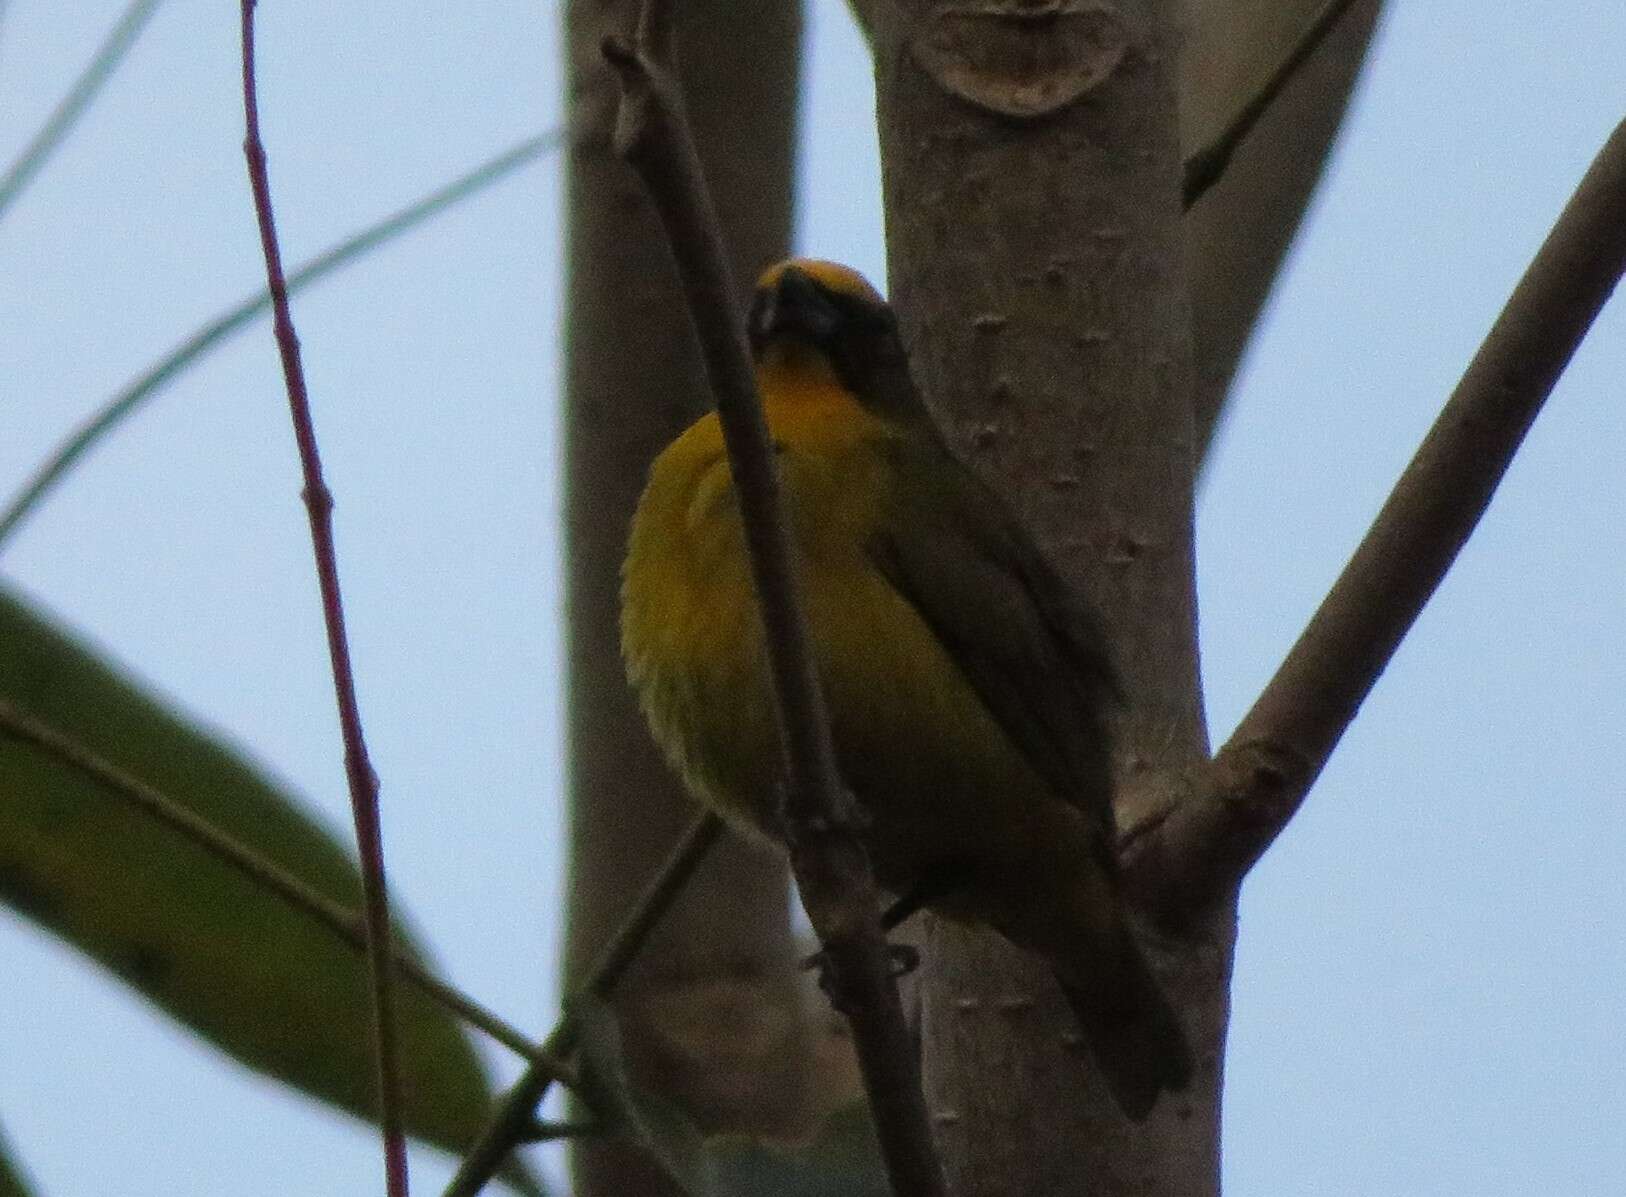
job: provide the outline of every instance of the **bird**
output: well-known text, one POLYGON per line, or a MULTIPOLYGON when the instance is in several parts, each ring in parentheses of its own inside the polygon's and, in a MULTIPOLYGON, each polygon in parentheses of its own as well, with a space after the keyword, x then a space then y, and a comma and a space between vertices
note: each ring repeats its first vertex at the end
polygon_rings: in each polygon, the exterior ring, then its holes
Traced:
MULTIPOLYGON (((788 531, 840 775, 861 810, 862 835, 879 885, 898 897, 897 915, 923 906, 948 919, 985 925, 1046 961, 1057 978, 1108 1088, 1126 1117, 1141 1122, 1164 1093, 1184 1091, 1194 1070, 1188 1041, 1132 930, 1115 863, 1109 716, 1120 690, 1099 618, 1061 579, 1003 500, 948 448, 914 384, 894 311, 860 272, 835 262, 801 257, 773 265, 759 278, 745 319, 755 375, 780 479, 788 531)), ((748 835, 782 844, 782 751, 742 523, 716 412, 700 417, 654 458, 631 525, 622 572, 621 642, 627 676, 656 741, 693 795, 748 835)))

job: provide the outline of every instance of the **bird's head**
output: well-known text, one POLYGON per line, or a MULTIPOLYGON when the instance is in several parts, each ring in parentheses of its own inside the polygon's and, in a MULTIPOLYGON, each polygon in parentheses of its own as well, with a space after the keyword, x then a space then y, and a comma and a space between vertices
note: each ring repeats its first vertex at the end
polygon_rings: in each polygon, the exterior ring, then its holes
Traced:
POLYGON ((891 407, 875 391, 895 388, 894 376, 901 372, 906 379, 906 365, 894 313, 875 289, 859 272, 837 263, 815 259, 791 259, 770 267, 759 279, 748 314, 747 326, 751 349, 759 369, 792 371, 808 376, 826 375, 865 401, 891 407))

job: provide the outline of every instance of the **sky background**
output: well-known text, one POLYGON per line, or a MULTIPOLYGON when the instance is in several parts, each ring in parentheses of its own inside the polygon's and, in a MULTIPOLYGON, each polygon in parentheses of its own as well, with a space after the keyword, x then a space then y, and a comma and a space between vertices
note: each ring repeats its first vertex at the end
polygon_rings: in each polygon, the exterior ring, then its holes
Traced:
MULTIPOLYGON (((1305 809, 1249 879, 1243 897, 1225 1105, 1225 1178, 1229 1194, 1608 1194, 1626 1171, 1626 800, 1626 518, 1626 309, 1618 297, 1593 329, 1470 544, 1346 737, 1305 809)), ((548 159, 301 298, 295 306, 330 485, 363 712, 382 789, 391 889, 459 985, 537 1034, 552 1024, 561 899, 559 494, 560 162, 548 159)), ((1626 7, 1614 0, 1528 5, 1396 0, 1380 34, 1329 172, 1246 363, 1199 499, 1203 662, 1212 735, 1221 742, 1268 677, 1345 560, 1590 159, 1626 109, 1626 7)), ((260 324, 206 360, 97 451, 0 557, 0 576, 267 764, 348 840, 348 811, 297 469, 269 327, 260 324)), ((79 131, 0 226, 0 493, 9 493, 67 429, 201 322, 262 283, 242 158, 236 4, 170 0, 79 131)), ((153 1012, 73 952, 0 908, 0 1126, 46 1195, 378 1193, 382 1186, 374 1133, 241 1068, 153 1012)), ((260 12, 261 103, 285 259, 295 263, 559 117, 558 14, 539 4, 280 3, 260 12)), ((884 276, 870 77, 861 43, 837 0, 811 0, 798 247, 884 276)), ((0 13, 0 164, 12 159, 118 17, 118 0, 11 0, 0 13)), ((414 1191, 435 1192, 451 1171, 444 1156, 414 1151, 414 1191)), ((516 1066, 495 1048, 487 1057, 505 1080, 516 1066)))

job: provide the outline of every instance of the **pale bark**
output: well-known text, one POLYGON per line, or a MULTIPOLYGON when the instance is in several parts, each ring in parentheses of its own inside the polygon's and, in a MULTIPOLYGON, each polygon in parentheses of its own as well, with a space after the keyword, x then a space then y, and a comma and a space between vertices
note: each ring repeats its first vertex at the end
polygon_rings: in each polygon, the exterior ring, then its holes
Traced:
MULTIPOLYGON (((1180 201, 1181 152, 1175 94, 1176 37, 1166 4, 1083 5, 1071 31, 1013 18, 953 17, 928 0, 912 0, 872 12, 892 294, 921 383, 956 446, 1005 494, 1057 566, 1101 607, 1129 701, 1118 724, 1120 773, 1182 769, 1207 755, 1197 676, 1192 547, 1194 460, 1191 322, 1180 201), (1014 87, 1005 66, 1037 60, 1025 38, 1045 38, 1052 67, 1044 86, 1014 87)), ((1235 911, 1226 904, 1153 946, 1160 971, 1186 1021, 1200 1067, 1190 1092, 1162 1102, 1146 1124, 1131 1128, 1111 1103, 1050 979, 1036 962, 992 936, 930 923, 922 1002, 927 1101, 956 1194, 1213 1194, 1218 1188, 1218 1088, 1235 911)))
MULTIPOLYGON (((1248 137, 1227 168, 1223 179, 1186 218, 1193 305, 1197 444, 1201 461, 1221 420, 1231 380, 1323 169, 1382 10, 1382 0, 1356 0, 1248 137)), ((1181 144, 1187 156, 1203 148, 1249 99, 1325 5, 1325 0, 1185 0, 1178 73, 1181 144)), ((868 33, 895 0, 849 0, 855 16, 868 33)))

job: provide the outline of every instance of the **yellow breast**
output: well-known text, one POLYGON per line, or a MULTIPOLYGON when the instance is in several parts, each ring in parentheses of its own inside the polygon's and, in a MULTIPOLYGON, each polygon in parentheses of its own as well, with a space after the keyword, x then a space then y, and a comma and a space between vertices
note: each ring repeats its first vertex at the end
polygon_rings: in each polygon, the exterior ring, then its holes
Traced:
MULTIPOLYGON (((882 878, 907 878, 930 860, 961 855, 1001 834, 1002 822, 989 822, 990 796, 1034 791, 1040 785, 991 719, 943 645, 876 567, 868 546, 879 522, 888 519, 891 477, 884 445, 901 431, 865 411, 832 380, 797 372, 793 378, 776 378, 771 367, 759 373, 782 482, 801 591, 843 777, 872 814, 871 851, 882 878)), ((774 704, 768 689, 763 635, 719 423, 710 414, 694 424, 657 458, 633 523, 623 575, 622 645, 629 677, 656 738, 695 795, 741 825, 776 838, 781 758, 774 704)))
MULTIPOLYGON (((629 676, 656 737, 693 790, 725 813, 765 831, 771 830, 779 751, 774 709, 765 687, 763 636, 720 426, 714 412, 694 423, 655 460, 634 520, 623 575, 622 645, 629 676)), ((862 546, 883 498, 885 479, 875 447, 890 434, 886 425, 864 411, 833 379, 798 373, 760 378, 770 431, 774 440, 798 569, 811 623, 826 627, 835 592, 850 591, 868 569, 862 546)))

